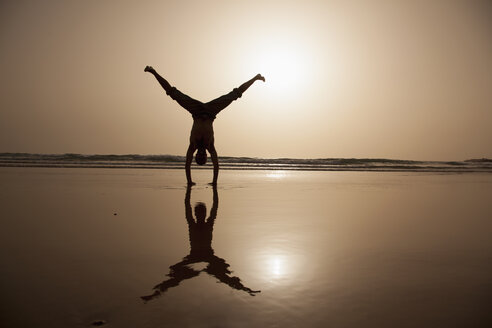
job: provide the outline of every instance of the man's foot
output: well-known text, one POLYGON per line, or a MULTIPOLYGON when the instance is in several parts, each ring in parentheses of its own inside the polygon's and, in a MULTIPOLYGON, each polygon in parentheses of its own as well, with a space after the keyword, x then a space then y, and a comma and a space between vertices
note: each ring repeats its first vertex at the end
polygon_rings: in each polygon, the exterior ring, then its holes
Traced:
POLYGON ((265 78, 260 74, 257 74, 256 77, 257 80, 263 80, 261 81, 265 82, 265 78))
POLYGON ((188 187, 190 187, 194 185, 196 185, 196 183, 191 181, 188 181, 187 184, 188 187))
POLYGON ((144 72, 151 72, 155 71, 152 66, 146 66, 144 70, 144 72))

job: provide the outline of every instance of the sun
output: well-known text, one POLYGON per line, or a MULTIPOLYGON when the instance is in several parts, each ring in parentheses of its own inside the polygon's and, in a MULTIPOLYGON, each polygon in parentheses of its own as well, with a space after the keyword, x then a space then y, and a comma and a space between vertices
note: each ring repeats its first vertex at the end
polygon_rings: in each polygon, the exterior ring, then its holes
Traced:
POLYGON ((309 83, 314 69, 310 54, 306 46, 301 42, 296 42, 293 40, 286 40, 272 39, 267 41, 259 42, 258 50, 254 52, 248 57, 249 69, 262 74, 266 79, 265 87, 270 92, 272 96, 287 98, 291 98, 302 97, 306 87, 309 83))

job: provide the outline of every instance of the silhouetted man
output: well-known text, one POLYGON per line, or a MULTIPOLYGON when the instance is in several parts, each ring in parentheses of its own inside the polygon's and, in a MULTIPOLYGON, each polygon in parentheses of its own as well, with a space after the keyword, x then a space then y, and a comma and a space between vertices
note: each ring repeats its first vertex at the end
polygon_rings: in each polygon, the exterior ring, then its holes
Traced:
POLYGON ((160 84, 171 98, 179 103, 185 109, 192 114, 193 120, 193 125, 190 137, 190 144, 187 151, 185 168, 187 181, 190 185, 194 184, 191 178, 191 164, 194 152, 198 149, 195 160, 198 165, 204 165, 207 159, 206 150, 210 153, 214 167, 213 174, 213 186, 217 183, 219 167, 217 153, 214 146, 214 140, 213 123, 218 113, 229 105, 233 101, 241 97, 244 92, 257 80, 261 80, 265 82, 265 78, 260 73, 250 80, 235 88, 229 93, 207 103, 203 103, 184 94, 174 87, 173 87, 150 66, 146 66, 144 71, 153 74, 160 84))

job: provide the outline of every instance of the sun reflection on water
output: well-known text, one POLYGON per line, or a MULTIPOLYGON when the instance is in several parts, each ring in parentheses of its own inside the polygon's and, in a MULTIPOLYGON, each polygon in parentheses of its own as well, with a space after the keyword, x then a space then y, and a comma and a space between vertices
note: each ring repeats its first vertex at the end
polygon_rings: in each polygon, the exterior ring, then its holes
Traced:
POLYGON ((263 274, 265 278, 270 281, 274 280, 278 282, 288 280, 292 274, 292 269, 291 264, 287 255, 276 253, 271 253, 267 254, 264 254, 262 264, 263 262, 262 268, 263 274))
POLYGON ((286 275, 287 269, 286 271, 287 265, 285 257, 276 255, 271 257, 269 264, 269 269, 273 277, 278 278, 286 275))
POLYGON ((280 170, 274 170, 269 172, 265 175, 269 178, 274 179, 281 179, 286 177, 286 171, 280 170))

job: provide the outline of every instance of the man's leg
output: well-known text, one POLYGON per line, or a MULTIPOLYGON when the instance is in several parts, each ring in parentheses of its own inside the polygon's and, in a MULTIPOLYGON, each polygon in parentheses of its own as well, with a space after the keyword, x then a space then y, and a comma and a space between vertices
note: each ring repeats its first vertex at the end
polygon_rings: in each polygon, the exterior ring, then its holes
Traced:
POLYGON ((265 81, 265 78, 258 73, 255 77, 244 83, 240 86, 229 93, 207 103, 205 105, 208 110, 215 115, 232 103, 235 100, 241 97, 242 95, 255 81, 260 80, 265 81))
POLYGON ((161 76, 150 66, 146 66, 144 71, 153 74, 154 76, 162 87, 171 98, 176 101, 184 108, 193 115, 199 112, 203 105, 200 101, 196 100, 181 92, 174 87, 171 86, 168 81, 161 76))
POLYGON ((168 82, 168 81, 158 74, 152 66, 146 66, 144 70, 146 72, 148 72, 154 75, 157 80, 164 90, 169 94, 171 91, 172 87, 168 82))
POLYGON ((147 302, 157 297, 166 292, 170 288, 178 286, 183 280, 190 279, 200 274, 200 272, 188 267, 188 265, 196 262, 186 261, 187 257, 184 260, 170 267, 170 272, 167 276, 171 277, 170 278, 160 283, 153 288, 155 290, 153 294, 145 296, 141 296, 141 299, 147 302))
POLYGON ((263 80, 261 81, 265 82, 265 78, 260 74, 258 74, 250 80, 242 84, 238 89, 241 93, 241 94, 245 92, 254 82, 258 80, 263 80))

